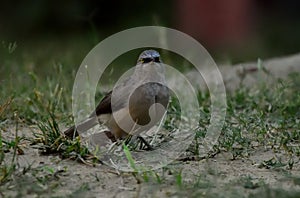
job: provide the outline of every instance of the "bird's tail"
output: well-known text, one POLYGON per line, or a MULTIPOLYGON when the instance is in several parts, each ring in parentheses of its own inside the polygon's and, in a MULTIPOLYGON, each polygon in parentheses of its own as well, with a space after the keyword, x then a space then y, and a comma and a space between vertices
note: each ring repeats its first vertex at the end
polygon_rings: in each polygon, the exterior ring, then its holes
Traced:
POLYGON ((90 117, 92 118, 88 118, 87 120, 80 124, 76 127, 75 126, 75 125, 71 127, 65 131, 64 130, 64 135, 70 138, 73 138, 79 135, 78 132, 79 130, 79 132, 83 132, 88 130, 96 125, 97 125, 98 121, 97 122, 97 117, 90 117))
POLYGON ((64 134, 66 137, 73 138, 79 135, 77 134, 79 133, 77 133, 75 125, 71 127, 65 131, 64 130, 64 134))

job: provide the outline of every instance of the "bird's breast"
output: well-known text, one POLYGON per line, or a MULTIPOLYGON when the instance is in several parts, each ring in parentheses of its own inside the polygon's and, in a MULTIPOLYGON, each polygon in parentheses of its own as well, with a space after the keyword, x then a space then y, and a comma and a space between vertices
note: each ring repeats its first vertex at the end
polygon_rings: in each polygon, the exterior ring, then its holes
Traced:
MULTIPOLYGON (((150 107, 156 103, 162 104, 161 105, 165 108, 166 108, 168 103, 169 98, 168 89, 164 86, 162 84, 156 83, 147 83, 134 90, 134 91, 130 97, 129 102, 129 107, 130 115, 138 124, 143 125, 148 124, 151 120, 149 113, 150 107)), ((152 110, 154 114, 156 113, 155 109, 152 109, 152 110)), ((161 117, 163 115, 157 115, 157 117, 161 117)))

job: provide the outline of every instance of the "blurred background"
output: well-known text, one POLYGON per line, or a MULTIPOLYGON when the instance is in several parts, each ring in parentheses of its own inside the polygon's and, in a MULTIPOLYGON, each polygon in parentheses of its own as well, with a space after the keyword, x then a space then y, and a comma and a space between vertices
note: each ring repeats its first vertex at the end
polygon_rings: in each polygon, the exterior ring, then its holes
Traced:
POLYGON ((33 61, 34 65, 43 64, 45 60, 50 58, 63 63, 70 61, 78 66, 87 53, 99 42, 110 35, 129 28, 147 25, 159 25, 177 29, 190 35, 196 39, 208 50, 215 60, 224 63, 234 63, 248 61, 255 61, 258 57, 264 59, 269 57, 280 56, 296 53, 300 50, 300 2, 296 0, 228 0, 224 1, 216 0, 154 0, 150 1, 140 0, 125 1, 121 0, 102 0, 82 1, 76 0, 56 1, 46 0, 10 1, 1 1, 0 12, 0 31, 1 51, 0 58, 5 59, 13 52, 14 56, 18 56, 30 66, 33 61))
MULTIPOLYGON (((69 0, 62 1, 44 0, 2 0, 0 4, 0 104, 11 98, 15 98, 15 106, 11 109, 16 109, 25 115, 27 110, 33 119, 42 108, 36 107, 36 103, 45 105, 56 98, 57 93, 63 92, 63 112, 71 112, 71 97, 73 84, 77 70, 83 59, 94 46, 107 37, 122 30, 138 26, 155 25, 170 27, 186 33, 198 40, 209 52, 217 63, 228 64, 251 61, 293 54, 300 52, 300 1, 294 0, 167 0, 126 0, 93 0, 89 1, 69 0), (19 108, 18 104, 27 108, 19 108)), ((107 70, 105 82, 113 84, 113 80, 124 71, 136 63, 136 58, 142 49, 138 49, 124 54, 113 62, 107 70), (118 65, 118 69, 113 68, 118 65)), ((178 65, 179 69, 187 69, 191 68, 182 57, 170 53, 162 58, 165 63, 174 66, 178 65)), ((98 100, 102 96, 99 88, 98 100)))

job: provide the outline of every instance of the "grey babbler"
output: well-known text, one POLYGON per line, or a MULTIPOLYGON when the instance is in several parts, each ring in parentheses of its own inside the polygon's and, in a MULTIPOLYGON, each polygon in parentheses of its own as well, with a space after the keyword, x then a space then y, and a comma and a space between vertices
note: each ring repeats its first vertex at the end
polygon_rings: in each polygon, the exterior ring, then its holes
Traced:
MULTIPOLYGON (((78 133, 88 130, 100 122, 104 124, 110 129, 104 133, 113 141, 126 138, 129 135, 136 135, 154 126, 157 122, 161 120, 167 108, 169 100, 169 90, 166 84, 164 63, 162 64, 159 53, 154 50, 147 50, 142 52, 138 58, 133 74, 118 83, 112 91, 105 95, 89 118, 76 126, 72 126, 63 133, 69 137, 73 137, 78 136, 78 133)), ((149 146, 143 139, 139 136, 143 142, 149 146)))

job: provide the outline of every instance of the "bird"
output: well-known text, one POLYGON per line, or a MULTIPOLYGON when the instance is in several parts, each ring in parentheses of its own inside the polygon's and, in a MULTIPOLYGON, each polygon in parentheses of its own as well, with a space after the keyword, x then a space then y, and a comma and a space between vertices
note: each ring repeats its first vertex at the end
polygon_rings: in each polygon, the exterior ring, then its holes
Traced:
POLYGON ((161 60, 160 55, 156 50, 150 49, 142 52, 139 56, 132 75, 120 80, 120 81, 111 91, 106 94, 97 106, 94 112, 87 119, 76 126, 72 126, 65 131, 64 130, 64 135, 71 138, 77 137, 80 132, 86 131, 96 125, 100 122, 107 126, 108 130, 104 132, 109 139, 114 142, 120 139, 125 139, 129 136, 133 135, 137 135, 146 146, 150 148, 152 147, 138 134, 149 129, 161 120, 166 111, 169 102, 170 94, 166 83, 165 72, 165 67, 161 60))

